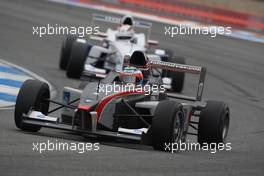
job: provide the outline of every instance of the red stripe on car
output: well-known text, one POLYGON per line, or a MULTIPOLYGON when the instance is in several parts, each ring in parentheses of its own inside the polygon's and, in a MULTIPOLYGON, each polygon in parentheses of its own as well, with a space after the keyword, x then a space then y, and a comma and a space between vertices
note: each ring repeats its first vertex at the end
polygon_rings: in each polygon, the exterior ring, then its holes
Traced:
POLYGON ((112 99, 123 96, 133 94, 145 94, 145 92, 141 91, 129 91, 125 92, 122 92, 114 94, 108 96, 103 98, 100 102, 96 109, 97 115, 97 121, 99 121, 101 114, 104 108, 112 99))

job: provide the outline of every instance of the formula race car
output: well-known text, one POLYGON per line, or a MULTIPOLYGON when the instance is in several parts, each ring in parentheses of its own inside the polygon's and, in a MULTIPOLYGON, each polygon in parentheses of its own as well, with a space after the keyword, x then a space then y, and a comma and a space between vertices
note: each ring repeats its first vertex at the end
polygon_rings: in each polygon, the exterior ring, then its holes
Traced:
MULTIPOLYGON (((100 79, 105 78, 108 73, 113 70, 122 70, 125 56, 127 55, 131 56, 134 51, 139 50, 147 53, 148 57, 157 59, 163 61, 167 61, 185 64, 185 58, 174 56, 172 52, 164 49, 157 49, 153 50, 153 46, 157 45, 159 41, 149 40, 152 24, 148 22, 134 20, 131 16, 124 16, 122 19, 109 16, 93 15, 92 25, 96 21, 101 21, 111 23, 118 24, 117 29, 108 28, 105 33, 99 32, 92 35, 88 40, 71 35, 66 36, 66 37, 62 44, 59 66, 61 69, 66 70, 66 75, 71 78, 79 78, 83 75, 87 77, 100 79), (143 33, 136 33, 134 28, 142 28, 147 29, 147 34, 143 33), (92 41, 100 41, 99 45, 92 44, 92 41)), ((184 73, 176 73, 168 71, 170 72, 162 73, 163 81, 167 88, 175 92, 181 92, 184 85, 184 73)))
POLYGON ((202 96, 206 72, 206 68, 195 66, 179 64, 155 60, 149 60, 149 65, 156 68, 168 70, 175 72, 182 72, 200 75, 196 97, 192 97, 173 93, 168 93, 162 89, 162 83, 159 78, 149 75, 146 80, 141 70, 146 64, 146 58, 143 53, 136 55, 142 58, 130 58, 129 67, 119 72, 110 72, 107 77, 98 82, 91 82, 85 86, 84 90, 68 87, 64 87, 63 96, 63 102, 58 102, 50 99, 49 87, 46 83, 36 80, 29 80, 25 81, 20 90, 16 101, 15 112, 15 123, 18 128, 25 131, 34 132, 38 131, 43 127, 70 131, 89 137, 106 136, 106 137, 137 141, 142 144, 151 145, 156 150, 166 150, 165 145, 169 143, 185 142, 188 134, 197 135, 199 144, 223 143, 226 141, 229 125, 229 108, 227 104, 217 101, 202 101, 202 96), (53 117, 48 115, 60 109, 63 109, 60 117, 53 117), (60 105, 53 109, 49 109, 50 102, 60 105), (189 131, 192 127, 196 132, 189 131))

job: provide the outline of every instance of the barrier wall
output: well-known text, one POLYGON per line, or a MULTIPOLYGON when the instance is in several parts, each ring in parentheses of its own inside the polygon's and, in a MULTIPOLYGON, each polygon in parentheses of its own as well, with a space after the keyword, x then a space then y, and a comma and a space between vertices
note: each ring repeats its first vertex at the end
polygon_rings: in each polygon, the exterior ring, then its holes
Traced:
POLYGON ((149 11, 153 13, 160 13, 163 15, 173 16, 178 17, 182 17, 188 19, 199 21, 212 24, 216 24, 227 25, 248 30, 264 33, 264 12, 259 16, 249 14, 240 12, 236 12, 219 8, 215 8, 203 5, 194 4, 183 0, 102 0, 98 0, 93 2, 99 2, 112 4, 138 10, 149 11))

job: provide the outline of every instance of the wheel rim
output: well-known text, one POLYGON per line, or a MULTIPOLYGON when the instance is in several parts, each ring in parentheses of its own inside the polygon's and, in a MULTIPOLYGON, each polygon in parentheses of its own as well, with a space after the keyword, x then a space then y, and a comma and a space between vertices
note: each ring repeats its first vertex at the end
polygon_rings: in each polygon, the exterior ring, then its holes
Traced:
POLYGON ((225 142, 225 141, 227 137, 229 126, 229 112, 227 111, 224 116, 223 127, 222 134, 222 138, 224 142, 225 142))
POLYGON ((181 134, 181 130, 182 132, 181 127, 181 123, 182 113, 180 110, 178 113, 177 111, 175 118, 173 126, 173 142, 177 142, 180 140, 181 134))
POLYGON ((49 98, 49 92, 43 92, 40 97, 40 99, 39 99, 37 104, 34 110, 40 111, 41 112, 46 115, 46 113, 48 109, 48 103, 46 99, 49 98))

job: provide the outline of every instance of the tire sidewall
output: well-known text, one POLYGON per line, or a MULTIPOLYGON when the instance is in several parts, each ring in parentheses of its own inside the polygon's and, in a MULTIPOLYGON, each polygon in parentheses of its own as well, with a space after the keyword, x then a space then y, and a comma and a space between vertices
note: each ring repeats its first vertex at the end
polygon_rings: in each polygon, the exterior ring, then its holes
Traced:
POLYGON ((50 93, 49 88, 47 84, 43 82, 35 80, 26 80, 21 87, 17 97, 15 108, 15 123, 17 127, 21 129, 26 131, 30 131, 34 132, 39 130, 40 128, 41 127, 24 124, 23 125, 22 119, 24 114, 28 113, 31 109, 36 111, 40 110, 42 113, 46 115, 48 111, 49 105, 48 101, 44 102, 43 103, 42 97, 43 99, 45 95, 45 98, 50 98, 50 93))
POLYGON ((210 144, 211 143, 225 143, 227 138, 223 138, 223 127, 225 122, 225 118, 227 118, 226 124, 227 122, 228 124, 226 133, 228 134, 228 130, 230 118, 229 106, 222 102, 214 101, 208 101, 205 103, 207 103, 206 107, 201 111, 198 128, 198 142, 201 144, 206 143, 210 144))

